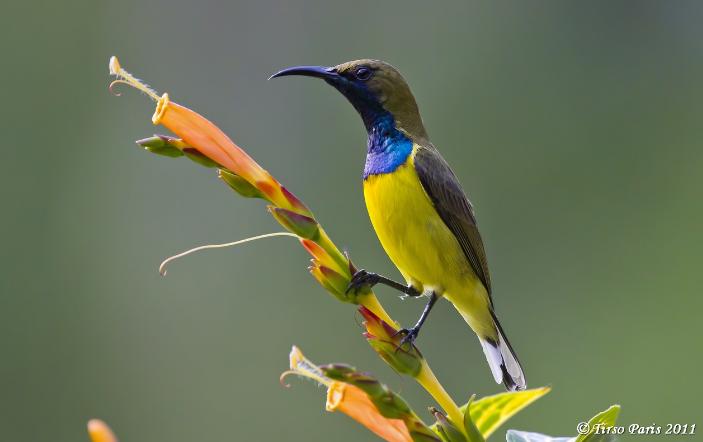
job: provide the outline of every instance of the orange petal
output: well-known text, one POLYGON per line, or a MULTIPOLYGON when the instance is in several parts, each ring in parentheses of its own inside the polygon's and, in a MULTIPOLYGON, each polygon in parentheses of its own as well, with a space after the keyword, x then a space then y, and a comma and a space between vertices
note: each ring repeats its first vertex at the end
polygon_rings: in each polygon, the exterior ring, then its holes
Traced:
POLYGON ((221 130, 214 124, 196 112, 169 100, 168 95, 164 94, 158 103, 153 119, 154 124, 162 124, 181 138, 184 142, 212 160, 243 178, 263 192, 273 203, 280 207, 300 210, 302 203, 287 192, 283 190, 279 182, 257 163, 243 150, 238 146, 221 130))
POLYGON ((326 409, 329 411, 341 411, 366 427, 371 431, 388 442, 412 442, 412 439, 404 422, 399 419, 390 419, 382 416, 364 391, 352 385, 341 382, 333 381, 328 389, 326 409))
POLYGON ((101 420, 97 419, 93 419, 88 422, 87 427, 90 438, 92 442, 118 442, 118 440, 110 428, 106 423, 101 420))
MULTIPOLYGON (((374 312, 363 306, 360 306, 359 311, 365 320, 363 323, 368 333, 374 337, 384 340, 388 340, 393 341, 397 336, 397 331, 378 317, 374 312)), ((396 340, 400 340, 399 336, 396 340)))

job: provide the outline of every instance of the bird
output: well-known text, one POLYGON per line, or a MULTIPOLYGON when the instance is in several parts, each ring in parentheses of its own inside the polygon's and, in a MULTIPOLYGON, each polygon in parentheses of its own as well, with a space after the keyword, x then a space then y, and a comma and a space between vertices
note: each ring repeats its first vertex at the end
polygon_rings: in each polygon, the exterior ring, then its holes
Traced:
POLYGON ((427 295, 429 299, 415 325, 409 329, 403 329, 402 345, 414 342, 437 300, 443 298, 451 302, 478 337, 495 381, 510 391, 525 390, 526 380, 522 367, 496 315, 492 297, 491 281, 483 241, 479 232, 474 209, 455 174, 428 136, 415 99, 407 82, 398 70, 389 63, 372 59, 360 59, 333 66, 297 66, 284 69, 269 77, 304 76, 322 79, 343 95, 360 115, 367 133, 367 151, 363 175, 363 193, 369 217, 382 247, 408 284, 362 269, 355 272, 348 289, 356 291, 383 284, 410 296, 427 295))

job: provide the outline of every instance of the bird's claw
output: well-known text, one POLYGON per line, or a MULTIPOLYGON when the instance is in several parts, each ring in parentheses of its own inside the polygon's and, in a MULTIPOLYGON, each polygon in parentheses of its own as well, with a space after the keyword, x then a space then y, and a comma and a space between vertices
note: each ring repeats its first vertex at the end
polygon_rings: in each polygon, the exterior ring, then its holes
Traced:
POLYGON ((376 273, 368 272, 364 269, 360 269, 353 275, 350 282, 345 291, 345 293, 349 293, 351 291, 357 292, 365 288, 369 289, 379 282, 379 277, 376 273))
POLYGON ((414 327, 409 329, 402 329, 397 331, 393 336, 402 335, 404 336, 401 339, 399 344, 398 349, 401 349, 406 344, 410 344, 411 348, 414 344, 414 342, 417 338, 419 333, 419 328, 414 327))

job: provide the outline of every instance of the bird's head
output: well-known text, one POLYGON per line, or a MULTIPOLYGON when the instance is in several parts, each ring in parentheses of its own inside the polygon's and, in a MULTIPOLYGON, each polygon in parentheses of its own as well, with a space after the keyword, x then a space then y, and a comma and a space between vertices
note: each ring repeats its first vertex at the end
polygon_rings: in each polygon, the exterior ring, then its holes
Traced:
POLYGON ((395 127, 413 138, 427 138, 415 99, 406 81, 397 69, 388 63, 379 60, 361 59, 340 64, 332 67, 314 66, 297 66, 282 70, 271 76, 271 78, 294 75, 308 76, 323 79, 346 97, 360 114, 368 131, 370 131, 377 125, 387 123, 390 119, 395 127))

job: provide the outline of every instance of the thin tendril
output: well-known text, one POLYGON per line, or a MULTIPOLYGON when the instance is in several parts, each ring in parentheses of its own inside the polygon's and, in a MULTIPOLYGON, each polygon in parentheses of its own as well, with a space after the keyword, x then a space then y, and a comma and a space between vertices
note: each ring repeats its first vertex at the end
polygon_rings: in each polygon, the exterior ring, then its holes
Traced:
POLYGON ((290 375, 298 375, 298 373, 293 370, 287 370, 282 373, 279 378, 280 385, 286 388, 290 388, 290 384, 286 382, 284 382, 286 377, 290 375))
POLYGON ((119 79, 111 82, 108 89, 111 94, 118 97, 122 95, 123 94, 115 90, 115 85, 118 84, 126 84, 131 86, 129 83, 124 80, 119 79))
POLYGON ((219 244, 214 244, 199 246, 169 257, 162 262, 159 267, 159 273, 163 276, 167 275, 166 267, 170 262, 183 257, 199 251, 209 249, 224 248, 234 246, 253 241, 266 238, 282 236, 287 236, 297 238, 299 237, 297 235, 287 232, 275 232, 273 233, 265 234, 247 238, 229 243, 219 244))

